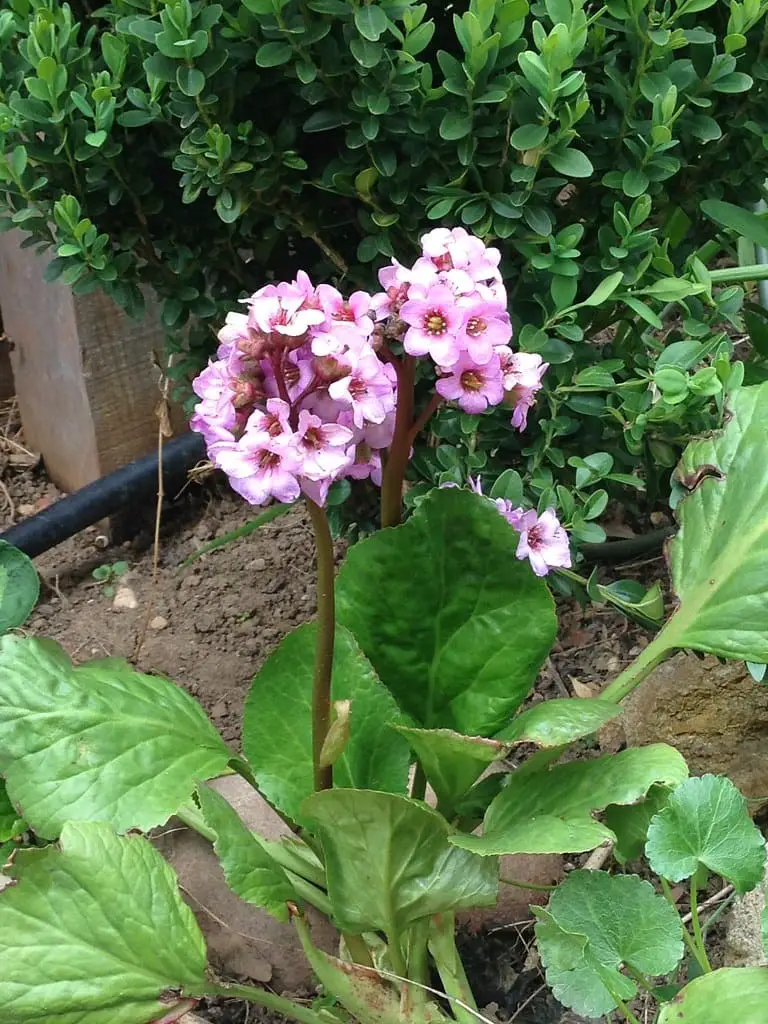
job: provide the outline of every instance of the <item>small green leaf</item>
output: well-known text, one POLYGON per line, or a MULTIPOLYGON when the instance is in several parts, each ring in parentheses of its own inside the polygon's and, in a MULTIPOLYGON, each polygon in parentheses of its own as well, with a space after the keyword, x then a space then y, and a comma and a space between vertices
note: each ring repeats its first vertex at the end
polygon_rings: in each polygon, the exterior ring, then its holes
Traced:
POLYGON ((448 141, 461 139, 470 134, 472 130, 472 117, 467 114, 450 111, 444 115, 439 128, 439 133, 442 138, 448 141))
POLYGON ((280 921, 289 920, 287 903, 298 898, 284 870, 271 856, 270 843, 248 829, 236 812, 220 794, 206 786, 199 786, 198 796, 204 819, 216 834, 214 847, 229 887, 242 899, 266 910, 280 921))
POLYGON ((598 698, 549 699, 535 705, 515 718, 512 723, 496 734, 495 739, 510 743, 532 742, 542 747, 557 747, 596 732, 604 725, 621 713, 621 708, 612 702, 602 701, 598 698))
POLYGON ((483 855, 580 852, 615 838, 609 828, 593 819, 592 814, 612 804, 630 804, 642 799, 653 784, 677 785, 688 776, 685 762, 677 751, 664 744, 656 744, 584 761, 577 761, 542 770, 518 770, 510 775, 508 783, 491 804, 485 816, 482 835, 452 835, 450 842, 483 855))
POLYGON ((5 541, 0 541, 0 633, 16 628, 24 623, 37 602, 39 595, 39 580, 37 572, 30 558, 17 548, 5 541))
POLYGON ((673 585, 680 605, 660 635, 670 647, 693 648, 723 657, 768 664, 768 632, 765 621, 765 608, 768 597, 768 479, 764 455, 768 424, 768 382, 758 386, 741 388, 730 396, 730 412, 724 430, 691 443, 685 451, 675 476, 688 493, 676 510, 681 524, 677 536, 670 541, 669 556, 673 585))
POLYGON ((625 1002, 633 999, 638 990, 634 982, 620 972, 624 966, 651 977, 668 974, 675 969, 684 952, 680 920, 674 908, 654 890, 650 883, 632 875, 612 876, 602 871, 576 871, 571 873, 553 894, 547 911, 532 908, 539 921, 535 928, 537 942, 548 981, 557 999, 578 1013, 593 1017, 606 1015, 618 1005, 617 998, 625 1002))
POLYGON ((762 880, 766 855, 764 842, 759 831, 750 818, 744 797, 728 778, 707 775, 689 779, 671 794, 666 806, 651 820, 645 853, 655 873, 675 883, 691 877, 701 865, 732 883, 737 892, 748 892, 762 880))
POLYGON ((198 96, 203 90, 205 86, 205 75, 199 69, 182 64, 177 68, 176 77, 177 84, 180 90, 186 95, 192 97, 198 96))
POLYGON ((611 297, 621 284, 623 279, 623 272, 618 271, 603 280, 595 289, 590 296, 581 303, 582 306, 593 307, 597 307, 601 305, 611 297))
POLYGON ((525 698, 553 642, 556 625, 551 597, 545 584, 516 556, 518 537, 490 501, 458 488, 433 489, 403 526, 379 532, 351 547, 337 580, 337 617, 350 630, 401 707, 420 727, 453 729, 467 735, 491 735, 503 726, 525 698))
POLYGON ((232 755, 197 703, 179 687, 164 678, 138 673, 120 658, 95 660, 76 667, 55 641, 8 635, 0 639, 0 773, 5 775, 9 795, 34 830, 45 838, 55 838, 67 820, 98 820, 110 823, 118 831, 134 829, 148 830, 163 823, 190 798, 196 782, 223 774, 232 755))
POLYGON ((191 1009, 205 988, 206 946, 191 910, 180 897, 174 872, 147 840, 139 836, 117 837, 105 823, 66 822, 58 845, 19 851, 12 865, 4 870, 16 883, 0 891, 0 955, 4 964, 0 979, 0 994, 4 1024, 122 1024, 146 1024, 191 1009))
POLYGON ((496 903, 498 886, 498 865, 448 845, 449 826, 444 817, 422 803, 402 796, 369 791, 336 789, 315 793, 303 803, 303 816, 317 825, 325 856, 329 895, 335 919, 342 930, 357 933, 379 929, 395 937, 415 921, 462 908, 488 906, 496 903))
POLYGON ((280 41, 268 42, 261 45, 256 52, 255 61, 258 66, 265 68, 269 68, 283 65, 289 61, 293 55, 293 51, 289 43, 280 41))
POLYGON ((107 139, 107 133, 104 129, 99 131, 91 132, 86 134, 84 140, 86 144, 94 148, 100 148, 107 139))
POLYGON ((372 2, 355 8, 354 17, 355 26, 360 34, 369 41, 376 42, 387 29, 387 18, 383 9, 372 2))
POLYGON ((573 148, 569 148, 557 153, 548 153, 546 158, 555 171, 568 177, 583 178, 590 177, 594 172, 594 168, 588 157, 581 151, 573 148))
POLYGON ((417 729, 400 726, 398 730, 409 742, 424 770, 427 780, 436 794, 440 811, 447 817, 458 799, 465 794, 489 764, 505 755, 509 748, 509 744, 481 737, 466 736, 448 729, 430 730, 417 729))
MULTIPOLYGON (((287 636, 264 664, 254 680, 246 702, 243 721, 243 748, 262 792, 279 810, 299 822, 302 802, 313 790, 311 701, 316 629, 315 624, 305 624, 287 636)), ((403 721, 394 701, 347 630, 338 626, 333 662, 332 701, 351 700, 350 737, 333 769, 335 786, 386 790, 402 793, 406 791, 410 752, 407 742, 392 731, 391 726, 403 721)))
POLYGON ((517 128, 512 134, 510 138, 510 143, 516 150, 525 151, 536 149, 543 144, 549 133, 549 129, 547 125, 540 125, 528 124, 517 128))
POLYGON ((646 192, 649 184, 649 180, 647 176, 643 171, 636 169, 630 169, 625 172, 622 181, 622 189, 625 195, 631 198, 635 198, 646 192))
POLYGON ((703 200, 700 205, 702 212, 713 221, 733 231, 738 235, 762 247, 768 247, 768 218, 751 212, 737 205, 719 200, 703 200))
POLYGON ((768 1001, 768 969, 761 967, 723 968, 696 978, 683 988, 675 999, 661 1008, 657 1024, 719 1024, 734 1019, 740 1024, 765 1024, 768 1001))

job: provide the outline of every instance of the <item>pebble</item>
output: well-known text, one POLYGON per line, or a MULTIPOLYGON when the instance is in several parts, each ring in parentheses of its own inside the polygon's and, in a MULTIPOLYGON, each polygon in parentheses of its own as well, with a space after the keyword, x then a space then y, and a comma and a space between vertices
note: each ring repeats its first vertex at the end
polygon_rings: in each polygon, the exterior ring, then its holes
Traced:
POLYGON ((18 514, 25 517, 35 514, 36 509, 34 505, 25 503, 17 506, 17 510, 18 514))
POLYGON ((134 609, 138 608, 138 602, 134 592, 130 587, 122 586, 118 587, 113 602, 113 608, 117 610, 134 609))
POLYGON ((259 557, 252 560, 248 565, 248 569, 258 572, 264 571, 266 567, 266 561, 263 557, 259 557))
POLYGON ((190 575, 185 577, 182 581, 180 585, 183 588, 187 588, 196 587, 200 585, 201 580, 199 576, 195 575, 190 575))
POLYGON ((44 603, 40 605, 36 608, 36 614, 44 618, 49 618, 55 614, 55 610, 51 604, 44 603))
POLYGON ((168 620, 164 617, 159 615, 152 618, 149 623, 149 628, 153 630, 158 631, 165 629, 169 625, 168 620))

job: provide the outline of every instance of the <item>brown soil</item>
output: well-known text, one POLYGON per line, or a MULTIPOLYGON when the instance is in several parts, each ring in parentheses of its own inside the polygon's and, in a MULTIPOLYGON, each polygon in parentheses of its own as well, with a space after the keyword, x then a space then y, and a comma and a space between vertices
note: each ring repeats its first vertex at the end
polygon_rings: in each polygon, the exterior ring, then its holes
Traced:
MULTIPOLYGON (((314 613, 313 547, 304 516, 298 509, 242 539, 185 566, 183 562, 208 542, 242 525, 251 511, 216 482, 192 486, 164 509, 157 573, 153 571, 152 526, 155 509, 130 509, 126 515, 135 531, 134 538, 120 545, 109 544, 101 527, 92 527, 35 560, 43 580, 41 600, 25 628, 55 638, 78 661, 109 655, 126 657, 142 670, 164 674, 181 684, 201 702, 227 742, 238 747, 242 706, 253 675, 283 636, 314 613), (130 569, 115 584, 132 592, 137 607, 119 609, 91 575, 94 567, 126 560, 130 569)), ((582 686, 598 690, 632 659, 646 639, 643 631, 630 626, 622 616, 592 606, 582 610, 574 601, 562 601, 560 637, 532 699, 571 695, 582 686)), ((522 939, 519 924, 509 930, 499 930, 479 948, 475 939, 464 951, 482 1005, 498 1009, 502 1020, 513 1015, 518 1024, 574 1024, 578 1019, 556 1006, 535 963, 525 969, 530 929, 522 939)), ((0 528, 4 529, 60 496, 40 468, 6 462, 2 474, 0 528)), ((275 1024, 275 1018, 233 1001, 216 1002, 197 1011, 206 1019, 217 1024, 275 1024)), ((612 578, 658 571, 659 561, 611 573, 612 578)))

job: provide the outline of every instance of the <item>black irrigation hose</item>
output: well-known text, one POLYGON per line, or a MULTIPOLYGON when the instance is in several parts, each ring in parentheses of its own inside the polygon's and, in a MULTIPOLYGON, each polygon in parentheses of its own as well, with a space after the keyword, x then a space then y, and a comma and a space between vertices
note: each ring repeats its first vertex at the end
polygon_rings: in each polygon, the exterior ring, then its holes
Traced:
POLYGON ((639 536, 622 540, 596 544, 582 544, 579 549, 584 556, 587 562, 600 562, 613 563, 625 561, 641 556, 651 556, 662 551, 666 539, 675 533, 675 529, 671 527, 664 527, 639 536))
MULTIPOLYGON (((158 454, 154 452, 123 467, 57 501, 34 516, 10 528, 0 535, 1 539, 15 546, 31 557, 41 554, 101 519, 131 507, 157 494, 158 454)), ((174 488, 183 486, 190 469, 205 456, 204 440, 200 434, 190 432, 165 442, 163 449, 163 484, 166 493, 172 493, 174 488)))

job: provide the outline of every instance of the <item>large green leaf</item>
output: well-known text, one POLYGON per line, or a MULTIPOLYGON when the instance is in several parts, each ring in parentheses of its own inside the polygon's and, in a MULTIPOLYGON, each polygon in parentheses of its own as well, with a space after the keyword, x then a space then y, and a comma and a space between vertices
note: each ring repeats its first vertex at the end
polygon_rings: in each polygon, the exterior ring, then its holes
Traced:
POLYGON ((273 858, 270 852, 270 843, 248 829, 236 812, 220 794, 206 786, 199 786, 198 796, 205 821, 216 833, 214 847, 229 887, 244 900, 266 910, 279 920, 287 921, 289 917, 287 902, 296 900, 296 894, 284 870, 273 858))
POLYGON ((336 789, 313 794, 304 802, 304 814, 314 822, 320 834, 325 855, 328 889, 335 919, 342 930, 353 932, 383 930, 392 938, 416 920, 447 911, 495 904, 498 890, 498 863, 494 860, 485 860, 448 844, 449 826, 443 817, 425 804, 402 796, 369 791, 336 789))
POLYGON ((0 540, 0 633, 22 625, 36 604, 39 594, 39 580, 37 572, 30 558, 20 550, 5 541, 0 540))
POLYGON ((622 965, 652 977, 673 972, 684 952, 680 920, 674 908, 645 881, 633 875, 614 876, 598 871, 577 871, 570 874, 553 894, 547 911, 533 910, 540 920, 535 929, 539 949, 549 982, 557 999, 578 1013, 595 1017, 607 1014, 618 1005, 617 998, 626 1001, 634 997, 637 990, 635 983, 620 972, 622 965))
POLYGON ((658 1019, 658 1024, 722 1024, 730 1020, 737 1024, 764 1024, 768 1018, 768 968, 749 968, 723 968, 697 978, 690 982, 673 1001, 663 1006, 658 1019))
POLYGON ((463 734, 490 735, 503 726, 525 698, 553 642, 556 628, 553 602, 545 583, 533 574, 527 562, 516 560, 518 536, 490 502, 464 490, 448 488, 432 490, 405 525, 382 531, 351 547, 337 582, 338 619, 348 627, 403 710, 421 727, 454 729, 463 734))
POLYGON ((0 997, 3 1024, 145 1024, 188 1004, 184 998, 203 994, 206 963, 205 944, 192 913, 179 896, 174 872, 147 840, 140 836, 118 837, 105 823, 69 821, 62 830, 60 844, 40 849, 20 851, 7 873, 17 882, 0 892, 0 997))
POLYGON ((4 782, 0 779, 0 843, 4 843, 16 836, 20 835, 24 830, 24 823, 9 799, 4 782))
MULTIPOLYGON (((313 790, 311 701, 316 629, 315 624, 306 624, 285 637, 255 678, 246 702, 243 723, 243 748, 262 792, 280 811, 296 821, 301 821, 301 803, 313 790)), ((404 793, 407 787, 410 752, 407 742, 393 731, 392 725, 402 722, 402 717, 394 701, 347 630, 340 627, 336 631, 331 698, 335 701, 350 700, 350 734, 342 754, 333 766, 334 786, 404 793)))
POLYGON ((728 778, 711 775, 689 779, 671 794, 665 807, 652 819, 648 831, 646 854, 652 868, 657 874, 674 882, 691 877, 701 865, 731 882, 737 892, 747 892, 762 880, 766 856, 763 837, 751 819, 743 796, 728 778))
POLYGON ((514 743, 531 742, 543 747, 557 747, 593 733, 622 712, 617 704, 594 698, 568 698, 542 701, 516 717, 510 724, 496 734, 495 738, 510 744, 514 743))
POLYGON ((693 648, 725 657, 760 663, 768 662, 768 462, 765 451, 768 434, 768 382, 759 386, 739 389, 730 399, 730 419, 722 432, 688 445, 677 471, 681 483, 691 491, 679 506, 680 529, 669 548, 673 584, 681 605, 658 638, 668 647, 693 648))
POLYGON ((615 835, 616 839, 613 850, 613 855, 620 864, 640 858, 644 850, 650 823, 654 816, 667 805, 671 791, 669 787, 661 785, 654 785, 649 790, 644 800, 628 805, 611 805, 606 808, 604 815, 605 822, 615 835))
POLYGON ((610 804, 629 804, 641 799, 654 784, 677 785, 687 777, 687 768, 680 754, 670 746, 658 744, 628 750, 587 761, 577 761, 534 772, 519 769, 511 774, 508 783, 490 805, 485 815, 482 835, 451 835, 450 843, 483 855, 580 852, 615 838, 610 828, 592 819, 592 813, 603 809, 610 804))
POLYGON ((489 764, 501 757, 508 751, 510 745, 486 738, 466 736, 447 729, 425 730, 398 726, 398 731, 408 740, 424 771, 428 782, 434 790, 440 811, 449 818, 457 799, 466 793, 489 764))
POLYGON ((92 661, 75 668, 61 647, 52 641, 8 635, 0 639, 0 771, 6 778, 9 796, 38 835, 55 839, 66 820, 98 820, 108 822, 119 832, 135 828, 145 831, 165 822, 191 796, 196 782, 224 773, 232 755, 196 701, 168 680, 134 671, 126 662, 116 659, 92 661))
POLYGON ((768 219, 751 212, 740 206, 719 200, 709 199, 701 202, 700 206, 703 213, 716 223, 732 230, 742 237, 763 248, 768 248, 768 219))

